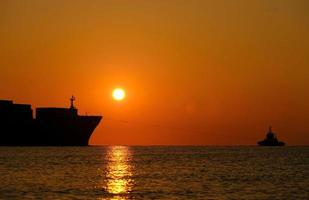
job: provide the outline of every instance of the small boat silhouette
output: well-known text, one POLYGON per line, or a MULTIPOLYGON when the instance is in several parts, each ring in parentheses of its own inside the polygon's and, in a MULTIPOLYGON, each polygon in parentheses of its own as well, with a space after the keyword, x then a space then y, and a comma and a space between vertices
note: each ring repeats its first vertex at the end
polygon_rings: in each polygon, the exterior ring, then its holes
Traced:
POLYGON ((285 144, 285 143, 278 140, 275 134, 275 133, 272 132, 272 128, 273 127, 269 126, 269 131, 266 135, 266 138, 264 140, 257 142, 258 145, 263 146, 284 146, 285 144))

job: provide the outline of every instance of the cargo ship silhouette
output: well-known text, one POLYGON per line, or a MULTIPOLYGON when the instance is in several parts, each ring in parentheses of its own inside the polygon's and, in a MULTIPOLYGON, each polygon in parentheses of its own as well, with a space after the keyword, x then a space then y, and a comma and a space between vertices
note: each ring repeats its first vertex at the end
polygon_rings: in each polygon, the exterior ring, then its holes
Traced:
POLYGON ((78 111, 74 106, 74 96, 70 98, 71 104, 69 108, 60 108, 44 107, 36 109, 36 118, 33 117, 33 112, 30 104, 16 104, 9 100, 0 100, 0 145, 3 146, 87 146, 91 135, 101 120, 103 116, 86 116, 78 115, 78 111))

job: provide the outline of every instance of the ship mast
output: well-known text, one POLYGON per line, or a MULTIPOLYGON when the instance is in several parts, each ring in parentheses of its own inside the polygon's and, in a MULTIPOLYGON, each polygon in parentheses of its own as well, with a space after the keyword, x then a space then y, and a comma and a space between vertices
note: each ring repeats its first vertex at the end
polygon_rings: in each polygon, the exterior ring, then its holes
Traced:
POLYGON ((72 95, 70 99, 71 104, 70 107, 72 109, 76 108, 74 106, 75 97, 72 95))

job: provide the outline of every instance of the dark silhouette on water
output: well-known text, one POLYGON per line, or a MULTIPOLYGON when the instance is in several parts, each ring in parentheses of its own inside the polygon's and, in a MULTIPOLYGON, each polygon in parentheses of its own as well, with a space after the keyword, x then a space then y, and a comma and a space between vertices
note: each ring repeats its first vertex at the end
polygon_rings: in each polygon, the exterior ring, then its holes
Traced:
POLYGON ((74 96, 70 98, 71 104, 70 108, 36 108, 36 118, 33 118, 33 112, 30 105, 26 104, 16 104, 9 100, 0 100, 0 145, 3 146, 87 146, 90 136, 102 118, 102 116, 84 116, 78 115, 78 111, 74 106, 74 96))
POLYGON ((269 130, 270 131, 266 134, 266 138, 262 141, 260 141, 259 140, 258 145, 263 146, 284 146, 285 144, 285 143, 278 140, 276 136, 272 131, 272 127, 270 125, 269 130))

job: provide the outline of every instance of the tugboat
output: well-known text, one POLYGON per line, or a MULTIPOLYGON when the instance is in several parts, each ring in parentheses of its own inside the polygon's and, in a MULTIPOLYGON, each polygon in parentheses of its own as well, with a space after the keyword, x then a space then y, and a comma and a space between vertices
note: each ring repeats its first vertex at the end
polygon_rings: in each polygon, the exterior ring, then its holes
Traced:
POLYGON ((269 127, 269 131, 266 135, 266 138, 262 141, 257 142, 258 145, 263 146, 284 146, 285 144, 285 143, 278 140, 276 136, 272 131, 272 127, 270 125, 269 127))

